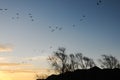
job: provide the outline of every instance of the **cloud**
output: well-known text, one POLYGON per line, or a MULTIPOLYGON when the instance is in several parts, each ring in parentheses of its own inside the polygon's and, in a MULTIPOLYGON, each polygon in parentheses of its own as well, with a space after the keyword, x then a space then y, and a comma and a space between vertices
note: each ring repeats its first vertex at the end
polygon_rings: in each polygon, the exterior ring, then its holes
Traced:
POLYGON ((8 62, 8 58, 6 57, 0 57, 0 62, 8 62))
POLYGON ((0 72, 0 80, 12 80, 10 76, 5 73, 1 71, 0 72))
POLYGON ((9 44, 0 44, 0 52, 12 52, 13 50, 13 45, 9 44))
POLYGON ((47 59, 48 56, 45 55, 39 56, 27 57, 23 59, 29 63, 31 63, 35 66, 36 66, 37 69, 38 67, 43 69, 44 68, 50 69, 49 68, 51 67, 47 59))
MULTIPOLYGON (((12 70, 22 69, 26 70, 32 67, 34 65, 30 64, 26 64, 16 63, 0 63, 0 70, 7 70, 14 71, 12 70)), ((19 70, 19 72, 20 72, 20 71, 19 70)), ((24 72, 25 72, 25 71, 24 70, 24 72)))
POLYGON ((47 56, 32 56, 34 57, 29 57, 25 58, 26 60, 37 61, 46 61, 47 60, 47 56))
POLYGON ((0 63, 0 66, 32 66, 30 64, 26 64, 16 63, 0 63))
POLYGON ((1 71, 13 73, 23 73, 21 72, 28 73, 35 73, 35 71, 34 70, 30 70, 20 69, 16 69, 12 70, 1 70, 1 71))
POLYGON ((19 73, 15 71, 16 72, 12 71, 14 72, 10 71, 0 71, 0 80, 25 80, 23 79, 28 80, 35 80, 34 73, 30 72, 32 73, 28 72, 30 73, 26 72, 19 72, 19 73))

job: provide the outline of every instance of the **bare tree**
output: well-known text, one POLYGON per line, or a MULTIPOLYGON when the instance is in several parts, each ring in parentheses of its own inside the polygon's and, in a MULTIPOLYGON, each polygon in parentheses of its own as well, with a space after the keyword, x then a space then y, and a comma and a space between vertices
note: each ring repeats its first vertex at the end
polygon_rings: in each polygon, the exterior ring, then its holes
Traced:
POLYGON ((100 65, 102 68, 114 69, 115 68, 120 68, 120 64, 118 59, 115 57, 111 55, 104 55, 106 54, 102 55, 102 59, 99 59, 100 65))
POLYGON ((56 72, 60 72, 61 70, 61 66, 59 64, 58 58, 54 56, 50 56, 49 55, 48 60, 53 68, 54 68, 56 72))
POLYGON ((65 50, 66 52, 66 49, 62 47, 58 48, 58 50, 54 52, 54 53, 51 57, 50 55, 48 59, 50 63, 55 70, 56 71, 60 73, 64 73, 68 71, 73 71, 77 69, 87 69, 95 66, 95 64, 93 60, 93 59, 87 57, 82 55, 82 53, 72 54, 68 54, 70 55, 66 54, 65 50))
POLYGON ((87 69, 95 66, 96 65, 94 61, 93 60, 93 59, 87 57, 82 55, 82 53, 77 53, 76 56, 78 64, 78 68, 79 67, 82 69, 87 69))
POLYGON ((62 47, 58 48, 58 51, 54 52, 54 55, 49 57, 48 59, 50 62, 52 66, 52 68, 53 66, 55 70, 61 73, 63 73, 67 71, 68 70, 67 66, 68 68, 67 59, 68 57, 65 53, 65 51, 66 49, 62 47))
POLYGON ((78 64, 76 58, 77 57, 73 54, 70 54, 69 57, 69 62, 70 60, 69 65, 69 69, 70 71, 74 71, 74 70, 78 69, 78 64))

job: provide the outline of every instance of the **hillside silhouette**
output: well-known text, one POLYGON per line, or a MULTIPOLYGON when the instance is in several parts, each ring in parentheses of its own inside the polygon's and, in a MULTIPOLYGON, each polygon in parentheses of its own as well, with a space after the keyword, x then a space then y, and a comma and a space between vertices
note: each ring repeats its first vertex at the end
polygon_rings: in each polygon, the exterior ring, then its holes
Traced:
MULTIPOLYGON (((101 69, 95 66, 95 67, 88 69, 79 69, 72 72, 71 71, 63 73, 58 75, 53 75, 49 76, 44 80, 120 80, 120 75, 119 77, 120 73, 120 69, 115 68, 117 69, 101 69)), ((36 79, 39 80, 43 80, 41 79, 36 79)))
MULTIPOLYGON (((58 50, 54 52, 53 55, 48 57, 48 61, 49 60, 51 64, 50 64, 54 70, 58 72, 60 74, 52 75, 48 76, 45 80, 120 80, 120 75, 119 77, 120 71, 120 61, 115 57, 111 55, 107 55, 105 54, 101 55, 101 57, 102 58, 98 59, 99 63, 99 68, 97 65, 94 61, 93 59, 83 55, 82 53, 68 54, 66 54, 66 48, 62 47, 61 47, 57 49, 58 50)), ((36 79, 39 80, 44 80, 42 79, 36 79)))

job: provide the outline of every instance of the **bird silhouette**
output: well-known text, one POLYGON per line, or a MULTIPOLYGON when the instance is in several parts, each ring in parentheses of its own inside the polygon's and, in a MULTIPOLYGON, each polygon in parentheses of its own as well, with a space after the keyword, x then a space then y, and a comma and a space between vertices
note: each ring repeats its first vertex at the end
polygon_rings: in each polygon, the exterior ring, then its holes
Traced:
POLYGON ((35 21, 34 20, 32 13, 28 13, 28 15, 31 21, 35 21))
POLYGON ((58 26, 49 26, 49 28, 51 32, 57 31, 60 30, 58 31, 62 30, 62 27, 58 26))
POLYGON ((82 15, 81 19, 79 20, 82 21, 85 19, 86 15, 82 15))
POLYGON ((58 29, 57 25, 56 28, 57 29, 58 29))
POLYGON ((83 21, 83 19, 80 19, 80 21, 83 21))
POLYGON ((82 17, 86 17, 84 14, 82 17))
POLYGON ((99 5, 98 1, 97 4, 98 5, 99 5))
POLYGON ((15 19, 13 16, 12 19, 15 19))
POLYGON ((34 21, 34 19, 31 19, 31 21, 34 21))
POLYGON ((100 5, 102 2, 102 0, 98 0, 97 3, 97 5, 100 5))
POLYGON ((48 27, 51 28, 51 26, 48 27))
POLYGON ((8 10, 7 8, 4 9, 0 8, 0 11, 3 11, 4 12, 8 10))
POLYGON ((51 32, 54 32, 55 30, 56 29, 52 29, 51 32))
POLYGON ((103 1, 99 0, 99 4, 100 3, 103 1))
POLYGON ((7 10, 9 9, 5 9, 3 10, 7 10))
POLYGON ((19 15, 19 13, 16 13, 16 15, 19 15))
POLYGON ((74 25, 73 23, 72 27, 76 27, 75 23, 74 25))
POLYGON ((34 16, 29 16, 31 18, 34 16))
POLYGON ((52 46, 50 46, 50 49, 52 49, 52 46))
POLYGON ((15 16, 11 18, 14 19, 19 19, 20 18, 19 13, 15 13, 15 16))
POLYGON ((59 30, 62 30, 62 27, 60 27, 59 30))
POLYGON ((32 15, 30 12, 28 15, 32 15))
POLYGON ((4 10, 2 9, 0 9, 0 10, 4 10))

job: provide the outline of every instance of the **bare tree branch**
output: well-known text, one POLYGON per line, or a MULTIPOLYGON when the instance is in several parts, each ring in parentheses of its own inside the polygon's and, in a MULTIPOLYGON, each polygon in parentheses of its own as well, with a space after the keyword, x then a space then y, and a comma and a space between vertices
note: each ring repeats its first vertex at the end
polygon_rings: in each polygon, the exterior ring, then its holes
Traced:
POLYGON ((117 58, 111 55, 104 55, 106 54, 102 55, 102 59, 99 59, 100 64, 102 68, 110 68, 108 69, 120 68, 120 63, 117 58))

